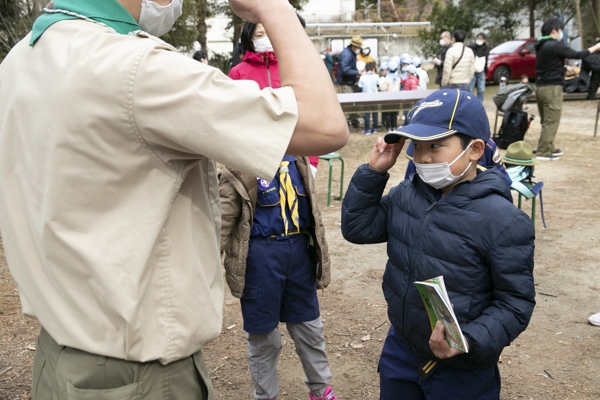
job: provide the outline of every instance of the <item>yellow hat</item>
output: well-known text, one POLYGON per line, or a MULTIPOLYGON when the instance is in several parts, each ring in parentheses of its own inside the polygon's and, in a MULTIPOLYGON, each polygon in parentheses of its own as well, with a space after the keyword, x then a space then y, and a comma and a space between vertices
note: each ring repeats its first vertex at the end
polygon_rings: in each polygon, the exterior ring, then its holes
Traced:
POLYGON ((360 47, 362 48, 363 39, 362 38, 360 35, 354 35, 349 43, 353 46, 360 47))

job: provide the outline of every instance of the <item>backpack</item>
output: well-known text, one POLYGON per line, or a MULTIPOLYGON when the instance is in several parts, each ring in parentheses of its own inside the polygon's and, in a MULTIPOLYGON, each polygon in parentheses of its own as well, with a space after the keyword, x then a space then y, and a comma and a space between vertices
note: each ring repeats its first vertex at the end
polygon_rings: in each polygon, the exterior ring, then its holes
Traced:
POLYGON ((504 114, 499 132, 494 136, 494 140, 500 149, 505 149, 514 142, 522 140, 528 128, 528 116, 526 112, 519 109, 514 108, 509 110, 504 114))

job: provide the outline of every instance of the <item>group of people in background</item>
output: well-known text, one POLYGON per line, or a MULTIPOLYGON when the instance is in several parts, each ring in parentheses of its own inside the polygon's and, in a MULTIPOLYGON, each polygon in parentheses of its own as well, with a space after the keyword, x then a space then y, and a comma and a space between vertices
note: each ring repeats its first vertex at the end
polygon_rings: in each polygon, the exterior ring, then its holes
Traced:
MULTIPOLYGON (((334 77, 334 63, 330 53, 326 51, 322 54, 324 61, 329 70, 338 93, 350 93, 361 92, 365 93, 398 91, 403 90, 426 90, 429 80, 428 73, 421 68, 422 61, 420 57, 405 53, 401 57, 395 56, 377 66, 377 62, 371 54, 371 49, 363 46, 363 39, 358 35, 354 35, 349 44, 338 56, 337 72, 334 77)), ((382 112, 382 123, 385 130, 390 131, 396 130, 399 124, 398 117, 399 111, 393 112, 382 112)), ((377 133, 378 121, 378 113, 368 113, 364 115, 365 125, 364 134, 377 133)), ((357 115, 349 115, 349 122, 354 129, 358 129, 359 123, 357 115)))
POLYGON ((482 102, 484 97, 488 58, 490 49, 487 43, 487 36, 483 33, 478 33, 474 42, 467 46, 464 43, 466 36, 466 31, 458 29, 451 34, 449 31, 442 32, 440 36, 440 45, 442 48, 439 54, 439 58, 435 58, 433 62, 438 71, 434 82, 444 88, 456 88, 473 92, 477 88, 477 96, 482 102))

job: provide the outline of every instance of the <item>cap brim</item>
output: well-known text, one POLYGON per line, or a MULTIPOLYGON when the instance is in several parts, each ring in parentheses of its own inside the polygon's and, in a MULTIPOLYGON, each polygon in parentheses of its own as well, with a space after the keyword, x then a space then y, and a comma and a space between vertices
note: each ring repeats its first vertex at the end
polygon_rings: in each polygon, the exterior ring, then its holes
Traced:
POLYGON ((412 123, 402 127, 401 130, 393 131, 387 134, 384 138, 385 142, 389 144, 397 143, 400 139, 402 137, 418 141, 433 141, 442 139, 458 133, 456 130, 446 130, 438 128, 440 127, 429 125, 412 123))

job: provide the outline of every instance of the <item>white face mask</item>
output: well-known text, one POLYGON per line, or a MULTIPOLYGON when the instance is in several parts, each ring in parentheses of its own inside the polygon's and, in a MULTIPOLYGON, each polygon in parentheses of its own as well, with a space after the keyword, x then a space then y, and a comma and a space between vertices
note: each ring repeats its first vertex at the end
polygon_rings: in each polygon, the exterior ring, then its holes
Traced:
POLYGON ((475 41, 476 45, 481 46, 485 43, 484 42, 483 40, 477 40, 475 41))
POLYGON ((370 49, 365 49, 362 51, 363 55, 368 56, 370 53, 370 49))
POLYGON ((440 42, 439 42, 442 47, 446 46, 446 43, 444 39, 440 39, 440 42))
POLYGON ((562 41, 564 37, 564 34, 562 30, 561 30, 556 40, 558 41, 562 41))
POLYGON ((450 185, 458 181, 466 172, 471 167, 472 160, 460 175, 456 176, 452 175, 450 168, 456 161, 462 157, 472 144, 472 140, 462 153, 458 155, 456 159, 451 164, 446 163, 448 162, 431 164, 426 164, 414 162, 417 173, 423 181, 436 189, 441 189, 450 185))
POLYGON ((355 52, 354 53, 357 55, 361 54, 361 49, 357 49, 353 51, 355 52))
POLYGON ((255 52, 261 53, 264 52, 273 51, 273 48, 269 38, 266 36, 264 36, 260 38, 252 41, 254 45, 255 52))
POLYGON ((150 0, 142 0, 140 17, 139 20, 139 25, 142 30, 155 36, 162 36, 171 30, 176 20, 182 13, 183 0, 173 0, 168 6, 162 6, 150 0))

